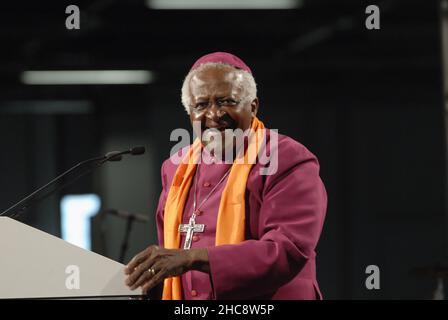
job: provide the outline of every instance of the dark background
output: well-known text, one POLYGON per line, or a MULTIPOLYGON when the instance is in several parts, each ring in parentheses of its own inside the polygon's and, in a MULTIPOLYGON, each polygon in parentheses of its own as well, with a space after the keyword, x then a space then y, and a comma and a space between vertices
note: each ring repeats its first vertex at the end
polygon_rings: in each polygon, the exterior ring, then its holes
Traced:
MULTIPOLYGON (((190 67, 199 56, 214 51, 227 51, 238 55, 252 68, 258 87, 261 104, 259 116, 267 125, 300 141, 318 156, 329 197, 327 218, 318 248, 318 280, 326 299, 430 299, 436 284, 435 279, 414 275, 412 269, 444 262, 447 251, 447 225, 445 217, 445 152, 442 55, 439 1, 304 1, 304 6, 296 10, 217 10, 170 11, 148 10, 142 1, 72 1, 81 8, 81 30, 66 30, 65 2, 17 1, 0 4, 0 211, 77 162, 110 151, 141 144, 147 147, 146 155, 107 165, 29 210, 20 220, 55 235, 60 236, 59 199, 66 193, 96 193, 101 196, 103 209, 114 208, 145 213, 153 217, 160 190, 160 166, 176 142, 170 142, 169 135, 174 128, 189 128, 189 122, 180 100, 181 84, 190 67), (147 69, 156 73, 156 81, 148 85, 31 86, 22 84, 18 75, 25 70, 50 70, 54 69, 147 69), (381 289, 368 291, 364 284, 366 266, 378 265, 381 271, 381 289), (381 11, 381 30, 367 30, 365 9, 368 4, 377 4, 381 11)), ((105 218, 106 238, 98 237, 98 221, 93 231, 94 250, 118 260, 119 246, 124 233, 124 221, 113 216, 105 218)), ((127 259, 157 240, 152 220, 150 224, 135 226, 127 259)))

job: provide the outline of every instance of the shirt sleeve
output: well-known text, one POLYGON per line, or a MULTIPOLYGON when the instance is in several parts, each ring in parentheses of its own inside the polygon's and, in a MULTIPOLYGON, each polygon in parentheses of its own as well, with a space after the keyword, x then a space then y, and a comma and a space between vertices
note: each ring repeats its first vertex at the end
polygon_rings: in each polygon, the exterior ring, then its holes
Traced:
POLYGON ((314 251, 320 236, 327 205, 327 197, 325 188, 319 176, 319 164, 314 155, 303 147, 299 150, 294 150, 293 155, 279 159, 279 167, 276 174, 267 177, 262 194, 262 203, 258 215, 258 238, 244 241, 238 244, 213 247, 208 248, 210 271, 215 299, 248 299, 273 294, 280 287, 288 282, 297 275, 310 257, 314 257, 314 251))

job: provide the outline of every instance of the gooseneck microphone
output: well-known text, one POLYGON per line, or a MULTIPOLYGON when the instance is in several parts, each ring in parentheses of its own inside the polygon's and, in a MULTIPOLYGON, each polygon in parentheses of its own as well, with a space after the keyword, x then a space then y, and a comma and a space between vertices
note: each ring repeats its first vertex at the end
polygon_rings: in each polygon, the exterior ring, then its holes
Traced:
POLYGON ((137 146, 128 150, 122 151, 113 151, 109 152, 104 156, 99 158, 103 158, 105 161, 119 161, 123 158, 121 156, 125 154, 138 155, 144 154, 145 152, 145 147, 141 146, 137 146))
POLYGON ((0 214, 0 216, 16 217, 25 211, 31 205, 47 197, 53 193, 69 185, 78 179, 109 161, 114 162, 122 160, 122 156, 126 154, 137 155, 145 154, 145 147, 141 146, 137 146, 128 150, 122 151, 113 151, 101 156, 89 159, 81 162, 69 169, 38 189, 33 192, 0 214), (68 177, 73 174, 73 177, 68 177))

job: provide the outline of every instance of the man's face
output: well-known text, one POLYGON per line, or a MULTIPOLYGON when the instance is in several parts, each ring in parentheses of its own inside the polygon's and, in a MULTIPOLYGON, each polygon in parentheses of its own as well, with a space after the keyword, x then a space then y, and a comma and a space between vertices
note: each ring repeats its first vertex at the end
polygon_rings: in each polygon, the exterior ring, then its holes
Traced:
MULTIPOLYGON (((253 116, 256 114, 258 107, 258 98, 251 101, 246 100, 245 91, 242 85, 242 75, 236 70, 230 66, 227 68, 217 68, 211 67, 197 73, 190 81, 190 91, 192 103, 190 107, 190 119, 192 123, 196 121, 200 122, 202 132, 208 129, 216 129, 220 131, 224 140, 224 130, 229 129, 240 129, 244 131, 250 128, 253 116)), ((205 145, 208 141, 213 132, 207 134, 202 137, 205 145)), ((198 136, 201 132, 195 132, 198 136)), ((226 146, 230 141, 226 141, 226 146)))

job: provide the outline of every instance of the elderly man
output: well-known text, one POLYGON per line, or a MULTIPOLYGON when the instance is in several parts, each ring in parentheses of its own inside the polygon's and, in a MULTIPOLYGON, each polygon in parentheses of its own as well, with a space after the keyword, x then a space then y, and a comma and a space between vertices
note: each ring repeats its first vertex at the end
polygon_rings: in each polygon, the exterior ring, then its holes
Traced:
POLYGON ((124 270, 127 275, 126 284, 133 289, 141 288, 144 293, 151 293, 152 298, 176 299, 322 299, 316 279, 315 249, 321 232, 326 212, 327 200, 325 188, 319 176, 319 166, 317 158, 301 144, 284 135, 273 135, 256 116, 259 105, 254 78, 250 69, 240 58, 228 53, 216 52, 201 57, 192 67, 185 79, 182 89, 182 101, 193 124, 199 139, 183 152, 183 161, 179 163, 168 158, 162 165, 162 190, 156 215, 160 246, 151 246, 134 257, 124 270), (268 155, 269 161, 262 162, 258 156, 249 161, 249 147, 254 146, 261 152, 259 132, 266 132, 263 137, 267 149, 276 149, 268 155), (227 135, 228 130, 239 130, 246 134, 241 145, 234 136, 227 135), (262 171, 271 162, 277 162, 275 169, 267 174, 262 171), (211 141, 219 141, 221 137, 222 143, 210 148, 211 141), (223 153, 218 151, 224 151, 226 159, 230 150, 231 161, 224 161, 223 153))

